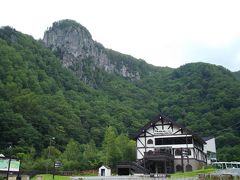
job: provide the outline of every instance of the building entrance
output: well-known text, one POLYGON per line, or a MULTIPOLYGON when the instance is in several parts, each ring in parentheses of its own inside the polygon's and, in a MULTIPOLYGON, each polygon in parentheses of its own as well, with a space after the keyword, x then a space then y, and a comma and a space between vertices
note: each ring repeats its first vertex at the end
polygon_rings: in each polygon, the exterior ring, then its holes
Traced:
POLYGON ((149 163, 149 167, 150 173, 154 173, 159 174, 159 173, 161 174, 166 173, 166 165, 164 161, 152 161, 150 162, 149 163))
POLYGON ((160 173, 161 174, 166 173, 165 169, 165 165, 164 161, 160 161, 155 163, 156 172, 155 173, 159 174, 160 173))

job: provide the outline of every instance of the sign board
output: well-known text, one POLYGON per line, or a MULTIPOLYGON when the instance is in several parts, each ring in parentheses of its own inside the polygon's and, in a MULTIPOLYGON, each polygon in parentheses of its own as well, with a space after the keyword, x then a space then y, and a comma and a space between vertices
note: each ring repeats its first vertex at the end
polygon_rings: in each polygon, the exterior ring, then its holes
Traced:
MULTIPOLYGON (((9 172, 10 171, 18 172, 19 170, 20 165, 20 161, 18 161, 15 159, 11 159, 10 166, 9 172)), ((4 157, 4 159, 0 158, 0 171, 8 171, 9 159, 5 159, 4 157)))
POLYGON ((57 168, 62 166, 62 163, 59 161, 55 161, 54 164, 55 167, 57 168))
POLYGON ((162 130, 156 129, 154 130, 154 134, 161 135, 172 135, 173 133, 171 129, 162 130))

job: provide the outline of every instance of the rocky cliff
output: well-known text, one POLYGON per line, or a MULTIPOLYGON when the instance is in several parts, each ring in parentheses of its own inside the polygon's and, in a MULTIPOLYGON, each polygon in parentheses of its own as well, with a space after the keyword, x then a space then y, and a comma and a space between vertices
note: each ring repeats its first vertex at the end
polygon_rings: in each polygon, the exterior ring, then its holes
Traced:
POLYGON ((43 40, 45 46, 51 49, 61 59, 63 66, 73 70, 79 77, 87 83, 88 79, 85 75, 86 74, 85 70, 90 68, 90 71, 94 71, 98 69, 102 70, 108 73, 114 73, 130 79, 135 80, 141 79, 139 73, 135 70, 133 71, 128 65, 123 62, 114 61, 109 58, 107 53, 108 49, 106 49, 99 43, 93 40, 91 35, 87 29, 78 23, 72 20, 62 20, 57 22, 56 22, 45 32, 43 40))

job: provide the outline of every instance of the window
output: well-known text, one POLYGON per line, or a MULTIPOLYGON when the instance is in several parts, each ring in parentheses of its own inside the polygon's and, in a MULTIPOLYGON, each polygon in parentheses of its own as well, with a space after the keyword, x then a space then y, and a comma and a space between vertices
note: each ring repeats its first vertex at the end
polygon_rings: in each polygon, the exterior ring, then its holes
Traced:
POLYGON ((176 157, 177 156, 181 156, 181 149, 176 149, 175 152, 176 157))
POLYGON ((174 138, 174 144, 192 144, 192 137, 176 137, 178 138, 174 138))
POLYGON ((153 140, 151 139, 150 138, 147 142, 147 144, 153 144, 153 140))
POLYGON ((186 164, 186 170, 187 172, 192 171, 192 167, 189 163, 187 166, 186 164))
POLYGON ((185 149, 185 151, 187 155, 191 155, 191 150, 189 149, 185 149))
POLYGON ((156 138, 155 141, 155 145, 165 145, 180 144, 192 144, 192 137, 172 137, 168 138, 156 138))
POLYGON ((164 138, 156 138, 155 141, 155 145, 163 145, 162 139, 164 138))
POLYGON ((150 150, 148 152, 149 155, 153 154, 153 152, 154 151, 150 150))
POLYGON ((183 150, 179 149, 176 149, 175 151, 175 155, 180 156, 181 156, 181 153, 183 153, 183 157, 185 155, 186 156, 187 155, 191 155, 191 150, 189 149, 181 149, 183 150))
POLYGON ((163 138, 163 144, 168 145, 174 144, 174 139, 172 138, 163 138))
POLYGON ((176 172, 182 171, 182 166, 180 165, 176 165, 176 172))

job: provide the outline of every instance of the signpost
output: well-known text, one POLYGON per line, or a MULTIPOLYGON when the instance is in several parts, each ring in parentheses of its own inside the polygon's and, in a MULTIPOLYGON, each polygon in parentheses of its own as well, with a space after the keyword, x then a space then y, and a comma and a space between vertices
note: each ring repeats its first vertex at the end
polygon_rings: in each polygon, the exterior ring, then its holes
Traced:
POLYGON ((54 161, 53 174, 53 178, 54 180, 55 172, 56 168, 58 168, 62 166, 62 163, 59 161, 54 161))

